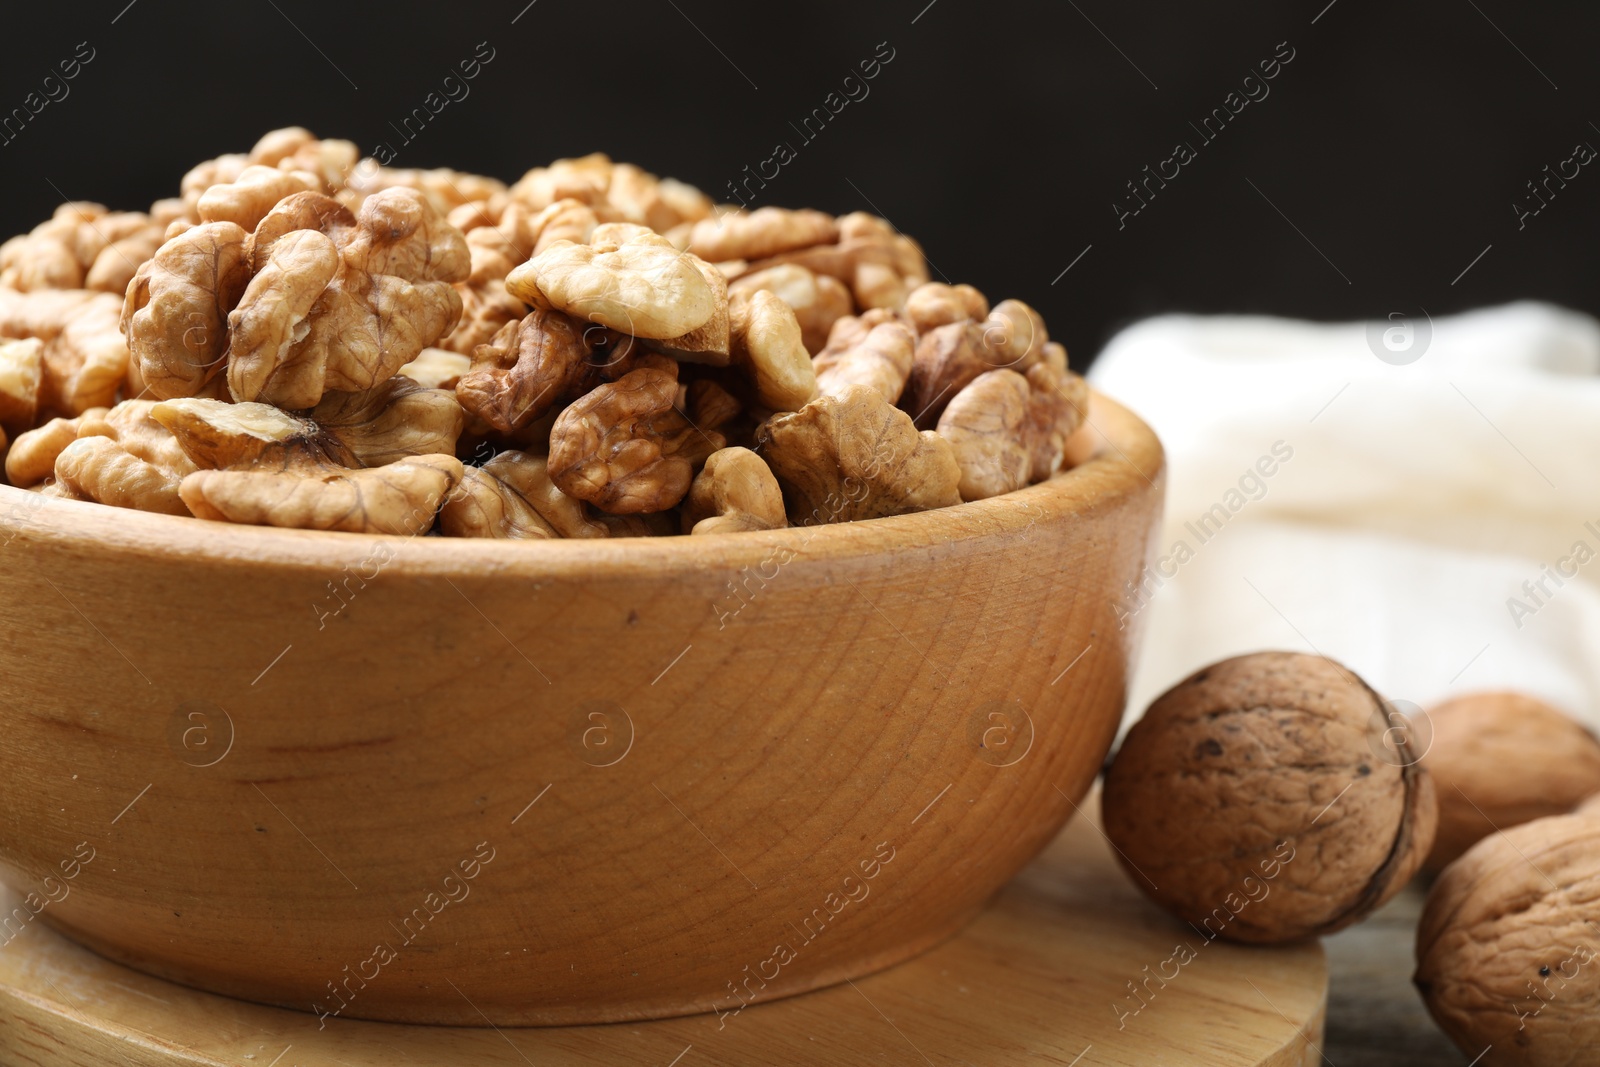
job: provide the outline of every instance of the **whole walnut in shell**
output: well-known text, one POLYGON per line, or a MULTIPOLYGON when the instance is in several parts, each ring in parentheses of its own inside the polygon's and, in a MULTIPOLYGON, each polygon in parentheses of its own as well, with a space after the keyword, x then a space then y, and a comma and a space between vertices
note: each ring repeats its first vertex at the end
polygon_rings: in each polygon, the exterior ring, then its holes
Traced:
POLYGON ((1468 1057, 1480 1056, 1483 1067, 1564 1067, 1594 1063, 1600 1044, 1600 828, 1600 819, 1590 814, 1541 818, 1482 840, 1442 873, 1429 895, 1417 930, 1415 982, 1436 1022, 1468 1057))
POLYGON ((1428 711, 1433 740, 1424 761, 1437 783, 1440 826, 1426 866, 1439 870, 1487 835, 1542 817, 1570 812, 1583 798, 1600 791, 1600 742, 1572 718, 1534 698, 1511 692, 1487 692, 1458 697, 1428 711))
POLYGON ((1161 696, 1129 732, 1106 777, 1103 801, 1105 830, 1135 882, 1156 901, 1209 937, 1256 943, 1281 943, 1329 933, 1358 921, 1398 892, 1415 873, 1432 842, 1436 812, 1432 783, 1402 737, 1398 759, 1383 760, 1386 708, 1380 697, 1351 672, 1322 656, 1266 651, 1226 660, 1198 672, 1161 696))

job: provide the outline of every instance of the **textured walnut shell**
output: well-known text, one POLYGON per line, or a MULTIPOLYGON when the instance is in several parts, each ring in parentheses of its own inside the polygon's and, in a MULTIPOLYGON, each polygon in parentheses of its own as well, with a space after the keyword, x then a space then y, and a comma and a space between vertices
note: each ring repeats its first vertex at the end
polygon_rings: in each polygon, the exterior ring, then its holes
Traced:
POLYGON ((1423 761, 1435 778, 1439 801, 1439 829, 1426 866, 1440 870, 1485 836, 1535 819, 1569 812, 1588 795, 1600 792, 1600 742, 1570 717, 1540 701, 1514 692, 1487 692, 1458 697, 1428 711, 1433 741, 1423 761))
POLYGON ((1551 1067, 1594 1063, 1600 1044, 1600 986, 1595 976, 1600 967, 1600 817, 1575 815, 1541 818, 1484 839, 1444 870, 1431 890, 1417 929, 1415 982, 1436 1022, 1469 1058, 1481 1055, 1484 1066, 1551 1067))
POLYGON ((1403 743, 1404 760, 1384 761, 1385 704, 1357 676, 1325 657, 1269 651, 1226 660, 1192 675, 1159 698, 1129 732, 1106 776, 1103 804, 1105 830, 1134 882, 1157 902, 1208 936, 1253 943, 1281 943, 1333 932, 1363 918, 1401 889, 1417 870, 1432 841, 1436 812, 1432 780, 1403 743))

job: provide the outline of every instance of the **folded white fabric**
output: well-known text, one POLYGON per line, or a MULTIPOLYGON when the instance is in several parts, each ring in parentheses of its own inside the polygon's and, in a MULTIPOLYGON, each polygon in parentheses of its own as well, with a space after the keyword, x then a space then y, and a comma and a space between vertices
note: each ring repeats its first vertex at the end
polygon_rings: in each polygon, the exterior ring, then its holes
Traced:
POLYGON ((1427 706, 1456 692, 1509 687, 1542 697, 1600 730, 1600 326, 1590 317, 1531 302, 1436 319, 1328 325, 1255 317, 1166 316, 1135 324, 1112 340, 1089 375, 1095 386, 1143 416, 1163 439, 1169 463, 1166 523, 1147 577, 1115 609, 1121 625, 1145 627, 1141 659, 1130 696, 1130 720, 1167 687, 1214 659, 1266 648, 1313 650, 1343 661, 1388 697, 1427 706))

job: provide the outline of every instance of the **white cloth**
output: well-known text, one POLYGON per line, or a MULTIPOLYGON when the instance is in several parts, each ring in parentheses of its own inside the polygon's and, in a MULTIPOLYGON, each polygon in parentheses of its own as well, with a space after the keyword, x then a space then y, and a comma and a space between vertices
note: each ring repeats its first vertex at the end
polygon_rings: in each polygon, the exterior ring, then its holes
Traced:
POLYGON ((1169 463, 1166 520, 1144 601, 1133 595, 1118 609, 1145 632, 1127 714, 1130 721, 1169 686, 1213 660, 1263 648, 1314 650, 1342 661, 1389 698, 1427 707, 1452 694, 1507 687, 1541 697, 1600 730, 1600 325, 1586 316, 1540 304, 1520 303, 1433 320, 1426 350, 1407 366, 1380 360, 1369 340, 1396 323, 1324 325, 1268 318, 1167 316, 1140 322, 1114 337, 1092 370, 1091 382, 1145 418, 1164 441, 1169 463))

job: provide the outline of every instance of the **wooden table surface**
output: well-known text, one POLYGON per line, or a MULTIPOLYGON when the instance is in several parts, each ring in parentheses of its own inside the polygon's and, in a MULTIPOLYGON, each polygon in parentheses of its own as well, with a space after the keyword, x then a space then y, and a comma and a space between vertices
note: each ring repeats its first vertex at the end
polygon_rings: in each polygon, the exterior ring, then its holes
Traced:
POLYGON ((1324 940, 1330 975, 1329 1002, 1323 1063, 1341 1067, 1464 1067, 1469 1061, 1433 1023, 1410 979, 1414 969, 1414 936, 1426 893, 1424 885, 1415 882, 1365 922, 1324 940))

